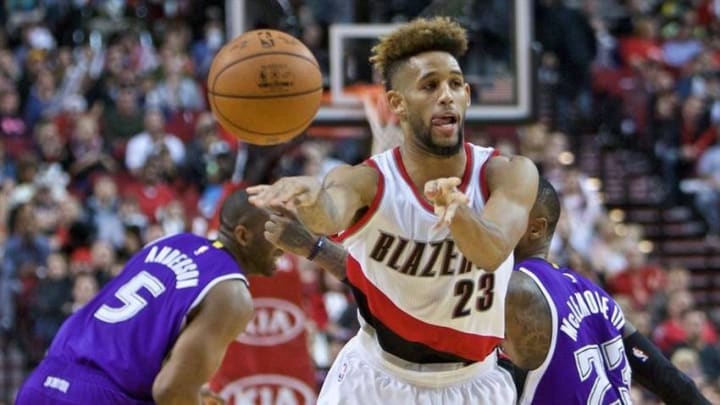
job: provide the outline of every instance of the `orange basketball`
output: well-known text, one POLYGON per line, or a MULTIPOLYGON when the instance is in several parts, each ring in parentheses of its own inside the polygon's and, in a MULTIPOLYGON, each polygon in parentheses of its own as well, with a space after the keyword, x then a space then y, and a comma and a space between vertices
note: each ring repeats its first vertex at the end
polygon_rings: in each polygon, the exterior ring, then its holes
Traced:
POLYGON ((286 142, 303 132, 311 123, 320 105, 322 92, 322 75, 317 61, 312 53, 301 41, 286 33, 280 31, 263 29, 246 32, 225 45, 214 58, 208 77, 208 95, 211 108, 218 121, 225 129, 245 142, 260 145, 268 145, 286 142))

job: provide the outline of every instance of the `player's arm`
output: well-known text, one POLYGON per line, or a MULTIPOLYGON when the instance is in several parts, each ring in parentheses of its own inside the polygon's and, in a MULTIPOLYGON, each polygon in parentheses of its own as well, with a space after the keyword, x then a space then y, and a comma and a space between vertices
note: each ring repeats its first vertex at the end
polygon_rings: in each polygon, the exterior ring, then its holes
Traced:
POLYGON ((494 271, 509 255, 526 230, 530 212, 535 202, 538 185, 538 172, 534 162, 522 156, 507 157, 498 155, 487 162, 486 177, 490 195, 481 215, 479 216, 465 204, 460 205, 450 223, 449 227, 455 242, 464 255, 477 266, 489 271, 494 271))
POLYGON ((250 294, 245 284, 239 280, 226 280, 213 287, 195 310, 188 324, 182 332, 171 350, 168 358, 153 384, 153 398, 157 404, 199 404, 200 390, 203 385, 218 368, 229 344, 243 331, 253 315, 253 306, 250 294))
POLYGON ((309 176, 303 176, 284 178, 269 186, 265 185, 250 187, 246 190, 251 195, 250 202, 259 207, 268 207, 279 204, 289 207, 294 206, 301 221, 314 233, 324 235, 332 235, 350 227, 356 218, 358 211, 370 205, 376 193, 379 173, 369 165, 361 164, 356 166, 345 165, 336 167, 320 182, 309 176))
POLYGON ((524 370, 532 370, 538 368, 545 360, 549 351, 552 335, 552 324, 550 308, 544 296, 533 280, 525 274, 519 271, 513 271, 509 283, 506 299, 505 309, 506 337, 501 346, 515 365, 524 370))
POLYGON ((345 266, 347 253, 342 245, 334 242, 324 236, 319 236, 312 233, 300 223, 292 212, 280 206, 271 207, 272 212, 265 224, 265 230, 264 235, 266 239, 282 250, 309 259, 341 280, 345 280, 345 266))
POLYGON ((668 405, 710 405, 709 401, 703 396, 691 378, 675 367, 648 339, 635 329, 635 327, 626 320, 623 332, 623 340, 627 358, 632 370, 632 378, 657 396, 668 405))

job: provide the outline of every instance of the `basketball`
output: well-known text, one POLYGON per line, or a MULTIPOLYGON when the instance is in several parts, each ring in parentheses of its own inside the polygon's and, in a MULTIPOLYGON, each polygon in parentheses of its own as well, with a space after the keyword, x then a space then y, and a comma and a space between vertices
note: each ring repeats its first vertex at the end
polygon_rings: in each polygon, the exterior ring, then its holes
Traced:
POLYGON ((298 39, 281 31, 263 29, 246 32, 225 45, 214 58, 208 74, 208 93, 209 103, 216 118, 222 127, 244 142, 260 145, 269 145, 283 143, 302 133, 311 123, 320 105, 322 92, 322 75, 317 60, 309 49, 298 39))

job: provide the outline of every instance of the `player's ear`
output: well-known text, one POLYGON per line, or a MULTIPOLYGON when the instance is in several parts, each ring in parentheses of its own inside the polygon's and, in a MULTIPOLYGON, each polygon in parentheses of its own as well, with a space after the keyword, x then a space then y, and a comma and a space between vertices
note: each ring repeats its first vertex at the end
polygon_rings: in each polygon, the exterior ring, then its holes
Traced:
POLYGON ((404 100, 402 96, 398 91, 394 90, 387 91, 387 100, 391 110, 396 115, 400 118, 404 118, 406 114, 406 109, 404 100))
POLYGON ((464 88, 466 95, 466 105, 468 108, 471 104, 471 89, 470 85, 466 82, 464 86, 464 88))
POLYGON ((542 217, 536 217, 531 220, 528 232, 529 238, 532 240, 542 239, 546 236, 548 227, 548 222, 546 218, 542 217))
POLYGON ((240 246, 246 246, 249 242, 251 238, 251 233, 249 229, 245 226, 241 224, 238 224, 233 231, 235 238, 237 242, 240 246))

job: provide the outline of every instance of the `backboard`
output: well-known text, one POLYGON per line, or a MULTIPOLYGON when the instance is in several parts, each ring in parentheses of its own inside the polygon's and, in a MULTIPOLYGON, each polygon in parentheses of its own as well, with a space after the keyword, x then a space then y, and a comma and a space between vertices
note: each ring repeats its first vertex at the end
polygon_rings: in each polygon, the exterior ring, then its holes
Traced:
MULTIPOLYGON (((406 20, 421 16, 449 15, 459 21, 468 30, 469 46, 468 54, 460 61, 467 80, 472 89, 472 104, 467 113, 466 120, 468 124, 494 123, 513 123, 531 120, 535 111, 534 68, 532 2, 527 0, 426 0, 418 2, 428 4, 416 15, 405 15, 406 20)), ((315 124, 358 124, 364 122, 366 118, 361 101, 352 90, 355 86, 376 83, 369 61, 370 50, 380 37, 392 31, 397 25, 387 22, 370 24, 362 23, 332 23, 328 31, 329 50, 328 87, 324 103, 317 115, 315 124)), ((227 14, 231 37, 249 27, 238 22, 246 21, 253 5, 264 3, 259 0, 237 0, 228 2, 227 14)), ((282 0, 267 3, 286 4, 282 0)), ((383 21, 379 16, 373 19, 383 21)))

